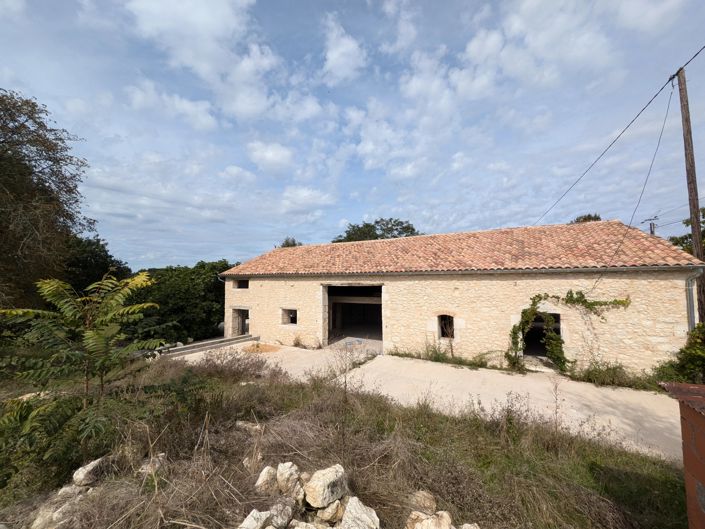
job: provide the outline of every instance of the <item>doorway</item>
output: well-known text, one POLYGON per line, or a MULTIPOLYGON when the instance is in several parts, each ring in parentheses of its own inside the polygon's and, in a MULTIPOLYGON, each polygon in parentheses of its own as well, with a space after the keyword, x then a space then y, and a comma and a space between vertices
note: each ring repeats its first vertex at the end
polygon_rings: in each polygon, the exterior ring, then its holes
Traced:
POLYGON ((328 286, 329 321, 328 335, 330 343, 347 338, 357 338, 369 340, 382 341, 382 286, 328 286))
MULTIPOLYGON (((545 342, 546 322, 542 314, 537 314, 531 326, 524 336, 524 349, 523 354, 527 356, 547 356, 547 351, 545 342)), ((549 315, 553 320, 553 331, 560 337, 560 314, 550 313, 549 315)))
POLYGON ((232 336, 240 336, 249 334, 249 310, 245 309, 233 309, 232 320, 232 336))

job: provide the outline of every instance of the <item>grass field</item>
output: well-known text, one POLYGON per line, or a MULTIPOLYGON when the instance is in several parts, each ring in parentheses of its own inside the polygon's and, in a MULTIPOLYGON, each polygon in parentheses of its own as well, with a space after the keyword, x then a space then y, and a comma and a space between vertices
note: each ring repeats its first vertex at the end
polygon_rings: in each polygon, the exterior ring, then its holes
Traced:
MULTIPOLYGON (((79 505, 77 527, 145 528, 163 526, 236 527, 251 508, 266 507, 269 501, 252 490, 256 475, 243 468, 242 459, 257 452, 262 455, 262 466, 291 460, 308 472, 339 462, 348 471, 353 492, 377 511, 383 527, 402 528, 408 515, 403 499, 417 489, 427 489, 437 497, 440 509, 449 511, 457 524, 476 522, 483 528, 687 528, 682 470, 670 463, 567 434, 557 420, 539 421, 527 413, 521 401, 510 401, 488 419, 473 408, 454 418, 438 414, 423 402, 412 408, 401 407, 380 396, 357 393, 322 377, 296 384, 278 372, 267 371, 260 360, 248 355, 237 358, 213 358, 196 367, 174 360, 159 360, 135 370, 132 376, 114 385, 113 394, 121 394, 121 405, 116 407, 110 447, 114 452, 139 454, 139 458, 122 466, 79 505), (166 452, 169 462, 159 480, 147 483, 136 477, 132 469, 146 453, 166 452), (257 421, 265 426, 262 434, 254 438, 236 427, 235 420, 257 421)), ((31 487, 5 494, 5 507, 0 517, 5 523, 24 520, 41 496, 41 489, 31 487)), ((56 478, 55 485, 69 480, 70 468, 56 478)), ((84 459, 98 455, 85 452, 84 459)), ((19 488, 20 479, 10 483, 19 488)))

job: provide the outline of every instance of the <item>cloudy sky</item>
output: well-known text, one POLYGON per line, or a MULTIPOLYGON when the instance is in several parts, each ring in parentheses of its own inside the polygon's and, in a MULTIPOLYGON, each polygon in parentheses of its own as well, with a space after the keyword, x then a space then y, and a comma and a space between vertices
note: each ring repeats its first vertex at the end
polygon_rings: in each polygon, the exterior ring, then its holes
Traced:
MULTIPOLYGON (((0 0, 0 85, 34 97, 48 106, 58 124, 85 139, 74 147, 91 164, 82 187, 86 210, 115 254, 135 268, 218 259, 243 260, 270 249, 288 235, 308 243, 325 242, 342 232, 346 223, 391 216, 407 219, 425 233, 471 230, 533 224, 677 68, 704 43, 705 3, 701 0, 528 0, 439 2, 188 0, 0 0)), ((587 211, 628 221, 643 183, 666 109, 670 86, 608 155, 542 222, 559 224, 587 211)), ((660 235, 683 232, 674 222, 688 214, 677 89, 660 150, 635 223, 659 213, 660 235)), ((696 158, 705 176, 705 52, 688 69, 696 158)))

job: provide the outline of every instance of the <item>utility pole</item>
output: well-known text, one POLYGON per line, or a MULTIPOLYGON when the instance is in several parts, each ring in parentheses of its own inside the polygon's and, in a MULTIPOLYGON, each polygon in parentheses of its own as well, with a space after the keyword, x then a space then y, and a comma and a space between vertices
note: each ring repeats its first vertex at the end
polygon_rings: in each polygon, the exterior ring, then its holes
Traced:
MULTIPOLYGON (((680 68, 677 73, 682 122, 687 183, 689 199, 693 254, 697 259, 704 260, 700 214, 692 133, 685 73, 684 68, 680 68)), ((705 322, 705 278, 702 274, 697 280, 698 321, 705 322)))
POLYGON ((656 225, 653 221, 649 223, 649 229, 650 235, 655 235, 656 233, 656 225))

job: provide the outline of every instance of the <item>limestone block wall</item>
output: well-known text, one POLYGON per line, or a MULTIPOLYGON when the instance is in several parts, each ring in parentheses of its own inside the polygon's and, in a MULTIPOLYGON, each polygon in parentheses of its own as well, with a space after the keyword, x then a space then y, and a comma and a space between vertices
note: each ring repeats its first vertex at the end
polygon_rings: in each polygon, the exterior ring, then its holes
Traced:
MULTIPOLYGON (((484 354, 500 362, 509 344, 509 333, 534 294, 545 293, 562 296, 570 289, 587 291, 592 288, 597 277, 596 273, 525 273, 521 274, 466 274, 345 277, 250 278, 249 289, 236 289, 232 280, 226 281, 226 334, 231 332, 232 308, 250 309, 250 332, 265 341, 291 344, 296 337, 305 345, 314 347, 325 343, 327 324, 327 296, 324 286, 334 284, 382 285, 383 349, 419 350, 427 344, 439 341, 438 316, 445 313, 454 317, 455 333, 453 347, 456 354, 468 357, 484 354), (281 324, 281 309, 297 309, 298 325, 281 324)), ((603 321, 578 309, 547 302, 541 309, 560 314, 566 356, 583 364, 593 359, 618 362, 635 370, 647 369, 672 355, 685 341, 688 329, 686 290, 687 271, 654 271, 648 272, 623 272, 606 274, 589 297, 606 300, 629 297, 632 305, 607 311, 603 321)))

